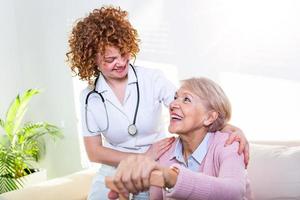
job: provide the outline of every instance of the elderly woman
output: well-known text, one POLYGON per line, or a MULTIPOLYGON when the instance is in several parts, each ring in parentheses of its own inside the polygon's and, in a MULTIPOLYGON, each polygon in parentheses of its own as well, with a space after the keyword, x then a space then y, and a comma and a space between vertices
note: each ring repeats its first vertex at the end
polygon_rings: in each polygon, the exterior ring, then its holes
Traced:
MULTIPOLYGON (((179 136, 170 149, 156 162, 152 159, 146 156, 131 156, 121 162, 114 178, 114 182, 118 189, 124 196, 128 196, 128 193, 136 193, 140 191, 145 191, 150 189, 150 199, 211 199, 218 200, 251 199, 250 188, 247 179, 243 155, 237 154, 239 144, 236 142, 228 146, 225 145, 228 135, 218 131, 227 123, 231 116, 231 108, 230 103, 223 91, 217 84, 210 80, 205 78, 191 78, 183 81, 181 88, 176 93, 174 99, 169 108, 171 118, 169 128, 169 132, 178 134, 179 136), (150 173, 154 170, 159 170, 163 172, 166 188, 158 188, 150 187, 149 182, 150 173)), ((110 197, 115 196, 111 192, 110 197)))

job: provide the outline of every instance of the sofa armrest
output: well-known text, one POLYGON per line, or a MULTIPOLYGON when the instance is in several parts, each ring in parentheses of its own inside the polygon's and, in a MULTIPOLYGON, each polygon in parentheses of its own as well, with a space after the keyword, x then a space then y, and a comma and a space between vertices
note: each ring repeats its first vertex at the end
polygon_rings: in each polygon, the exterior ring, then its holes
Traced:
POLYGON ((277 143, 280 145, 276 145, 275 143, 267 142, 269 143, 250 143, 250 162, 248 166, 248 171, 250 182, 251 188, 255 199, 300 199, 300 190, 299 192, 300 184, 300 145, 295 142, 291 143, 277 143))
POLYGON ((86 200, 89 191, 92 183, 92 180, 96 173, 97 169, 87 169, 82 171, 74 173, 70 175, 58 178, 56 178, 34 185, 21 189, 5 193, 0 195, 0 200, 32 200, 36 199, 51 200, 86 200))

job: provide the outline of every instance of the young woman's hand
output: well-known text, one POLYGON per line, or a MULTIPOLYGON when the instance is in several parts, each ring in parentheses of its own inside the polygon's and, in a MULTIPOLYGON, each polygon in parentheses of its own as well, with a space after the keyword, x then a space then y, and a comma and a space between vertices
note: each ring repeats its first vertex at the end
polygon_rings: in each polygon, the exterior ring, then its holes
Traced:
POLYGON ((110 190, 107 196, 109 200, 117 200, 119 197, 118 193, 112 190, 110 190))
MULTIPOLYGON (((130 193, 137 194, 140 192, 149 190, 150 184, 150 176, 152 171, 157 170, 164 170, 160 165, 151 158, 144 155, 133 155, 121 161, 118 167, 115 175, 113 181, 118 190, 123 196, 128 197, 130 193)), ((111 193, 109 197, 116 197, 115 193, 111 193)))
POLYGON ((241 154, 243 153, 244 155, 244 162, 246 166, 246 168, 249 162, 249 143, 242 130, 232 125, 227 124, 221 131, 231 133, 229 137, 226 142, 226 145, 230 145, 231 144, 235 141, 239 142, 239 148, 238 153, 241 154))
POLYGON ((110 190, 108 194, 108 199, 112 200, 116 199, 120 198, 119 197, 118 193, 112 190, 110 190))
POLYGON ((145 155, 151 158, 156 161, 157 160, 171 147, 173 142, 175 141, 175 137, 169 137, 171 138, 166 138, 158 141, 151 145, 147 152, 146 151, 145 155))

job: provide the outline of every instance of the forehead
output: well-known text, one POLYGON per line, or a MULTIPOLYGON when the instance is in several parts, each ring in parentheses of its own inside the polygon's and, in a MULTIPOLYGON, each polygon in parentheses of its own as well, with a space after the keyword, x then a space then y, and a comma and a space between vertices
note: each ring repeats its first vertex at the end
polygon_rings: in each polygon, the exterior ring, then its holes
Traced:
POLYGON ((188 96, 192 97, 193 101, 193 103, 196 103, 192 105, 196 106, 200 106, 199 108, 203 109, 207 109, 209 108, 209 104, 207 100, 202 98, 189 88, 184 86, 184 85, 182 86, 177 90, 176 95, 178 95, 178 97, 184 96, 188 96))
POLYGON ((112 55, 116 55, 120 54, 120 53, 119 49, 113 46, 107 46, 105 49, 105 56, 112 55))
POLYGON ((196 95, 190 88, 186 87, 183 85, 177 90, 176 94, 177 93, 179 95, 187 95, 196 96, 196 95))

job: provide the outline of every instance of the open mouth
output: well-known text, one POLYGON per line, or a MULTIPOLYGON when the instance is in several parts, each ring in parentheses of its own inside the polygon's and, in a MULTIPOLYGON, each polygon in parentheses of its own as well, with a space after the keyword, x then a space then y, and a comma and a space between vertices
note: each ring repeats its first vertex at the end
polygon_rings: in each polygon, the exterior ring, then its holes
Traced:
POLYGON ((184 118, 183 117, 175 113, 171 113, 171 121, 180 121, 184 118))
POLYGON ((125 65, 121 67, 117 67, 112 70, 115 71, 119 73, 123 72, 126 68, 126 65, 125 65))

